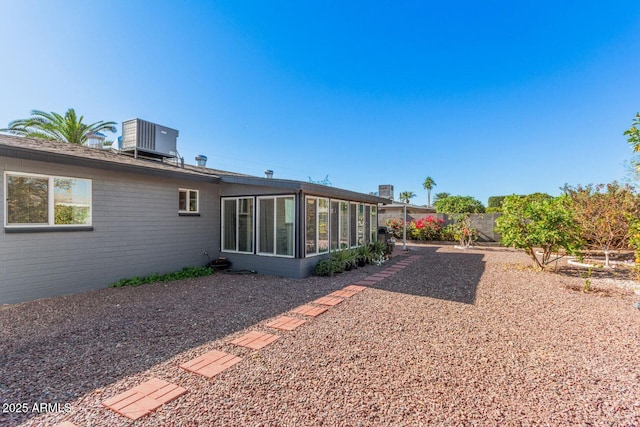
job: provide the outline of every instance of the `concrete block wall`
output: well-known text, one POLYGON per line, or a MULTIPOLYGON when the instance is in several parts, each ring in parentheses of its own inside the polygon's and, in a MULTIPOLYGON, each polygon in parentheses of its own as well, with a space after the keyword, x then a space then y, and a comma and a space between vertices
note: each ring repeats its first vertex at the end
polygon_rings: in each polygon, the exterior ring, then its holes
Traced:
MULTIPOLYGON (((502 214, 498 213, 485 213, 481 214, 470 214, 471 225, 478 230, 479 238, 477 240, 487 242, 498 242, 500 239, 500 235, 495 232, 495 225, 497 218, 502 214)), ((439 213, 429 213, 423 214, 407 213, 407 221, 417 220, 425 217, 432 216, 444 221, 444 226, 455 222, 455 215, 451 215, 439 213)), ((403 216, 402 212, 396 213, 389 212, 384 215, 379 216, 379 226, 385 226, 387 218, 402 218, 403 216)))

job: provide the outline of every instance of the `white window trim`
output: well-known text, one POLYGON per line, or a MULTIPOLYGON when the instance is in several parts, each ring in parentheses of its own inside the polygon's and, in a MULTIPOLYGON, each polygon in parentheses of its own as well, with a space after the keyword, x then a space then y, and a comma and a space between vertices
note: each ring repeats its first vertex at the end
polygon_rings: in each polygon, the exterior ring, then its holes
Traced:
POLYGON ((180 192, 186 192, 186 205, 187 209, 186 210, 178 209, 179 213, 185 213, 194 214, 199 213, 199 205, 200 199, 199 194, 199 190, 194 189, 180 188, 178 190, 180 194, 180 192), (195 191, 196 195, 196 210, 194 211, 189 210, 190 202, 190 193, 195 191))
POLYGON ((330 219, 331 199, 325 197, 311 196, 306 196, 305 199, 305 217, 304 215, 305 223, 304 229, 305 233, 305 257, 312 257, 326 254, 331 252, 331 238, 330 231, 331 223, 330 219), (315 217, 316 224, 315 231, 315 241, 316 251, 308 253, 306 251, 306 241, 307 237, 306 233, 307 227, 306 228, 307 210, 307 200, 311 200, 309 199, 314 199, 315 203, 315 210, 316 208, 315 217), (328 205, 328 222, 327 226, 329 227, 328 231, 329 235, 327 251, 323 252, 319 252, 320 247, 319 242, 319 221, 320 213, 319 200, 326 200, 328 205))
POLYGON ((358 203, 356 210, 356 243, 357 247, 364 246, 366 241, 365 236, 365 217, 366 209, 364 203, 358 203), (362 231, 358 231, 361 220, 362 222, 362 231), (362 240, 362 244, 358 243, 362 240))
POLYGON ((284 258, 295 258, 296 254, 296 248, 297 244, 296 239, 296 226, 297 228, 295 213, 296 198, 294 194, 287 194, 289 195, 266 196, 260 196, 256 197, 255 206, 256 204, 256 227, 255 250, 257 255, 284 258), (294 207, 293 230, 294 235, 293 238, 293 255, 287 255, 277 254, 276 247, 277 249, 277 235, 276 231, 277 227, 277 217, 276 213, 277 205, 276 200, 281 198, 293 199, 294 207), (274 199, 274 209, 273 213, 274 219, 273 225, 274 229, 274 253, 260 251, 260 237, 261 233, 259 220, 261 212, 260 211, 260 200, 264 199, 274 199))
POLYGON ((5 171, 4 176, 4 226, 7 228, 67 228, 88 227, 92 226, 93 209, 92 188, 92 179, 76 177, 49 175, 32 173, 5 171), (36 223, 28 223, 12 224, 8 223, 8 176, 15 176, 39 178, 48 180, 48 224, 36 223), (67 179, 87 181, 89 186, 89 219, 87 223, 83 224, 55 224, 54 179, 67 179))
POLYGON ((350 233, 350 202, 347 200, 339 200, 339 205, 338 220, 340 227, 338 230, 338 249, 335 251, 339 251, 349 249, 350 233), (342 237, 341 232, 346 228, 347 242, 347 248, 341 248, 341 239, 342 237), (341 215, 342 203, 346 203, 347 207, 346 212, 346 224, 344 223, 342 213, 341 215))
POLYGON ((349 248, 353 249, 358 247, 358 206, 359 202, 349 201, 349 248), (352 215, 351 211, 355 207, 355 224, 353 224, 355 227, 355 232, 352 228, 351 219, 351 215, 352 215), (355 235, 355 243, 351 242, 353 235, 355 235))
POLYGON ((256 239, 255 235, 256 219, 256 202, 255 197, 252 196, 248 197, 224 197, 220 199, 222 200, 221 207, 221 223, 220 248, 221 252, 229 253, 252 254, 256 253, 256 239), (240 209, 240 200, 247 200, 245 199, 253 200, 252 224, 252 228, 254 231, 254 236, 252 236, 253 249, 250 251, 241 251, 237 249, 239 246, 239 230, 240 224, 238 216, 241 214, 240 209), (224 202, 229 200, 234 200, 236 205, 235 238, 235 250, 225 249, 223 247, 225 228, 225 204, 224 202))
POLYGON ((378 220, 377 212, 378 208, 377 205, 369 205, 370 207, 370 243, 373 243, 377 241, 378 227, 377 218, 378 220))

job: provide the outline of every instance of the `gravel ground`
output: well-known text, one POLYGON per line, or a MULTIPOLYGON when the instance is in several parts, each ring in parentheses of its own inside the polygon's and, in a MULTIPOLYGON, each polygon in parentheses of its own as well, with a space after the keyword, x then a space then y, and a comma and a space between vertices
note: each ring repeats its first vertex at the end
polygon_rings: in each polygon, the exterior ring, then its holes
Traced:
POLYGON ((409 254, 421 257, 401 272, 358 294, 292 332, 276 332, 282 338, 265 348, 253 352, 227 343, 250 330, 266 331, 267 320, 381 270, 403 258, 400 254, 381 267, 370 266, 330 278, 285 279, 256 275, 225 275, 135 288, 109 289, 24 303, 0 309, 0 400, 2 404, 69 403, 70 412, 1 414, 0 425, 42 426, 69 420, 80 426, 300 426, 531 425, 640 426, 640 311, 632 307, 638 298, 630 288, 630 277, 593 277, 591 294, 577 291, 585 282, 574 269, 563 267, 560 274, 532 272, 524 253, 494 248, 459 250, 449 246, 412 246, 409 254), (134 423, 102 407, 101 402, 154 376, 184 386, 188 393, 134 423), (243 357, 243 361, 211 380, 181 370, 178 365, 215 348, 243 357))

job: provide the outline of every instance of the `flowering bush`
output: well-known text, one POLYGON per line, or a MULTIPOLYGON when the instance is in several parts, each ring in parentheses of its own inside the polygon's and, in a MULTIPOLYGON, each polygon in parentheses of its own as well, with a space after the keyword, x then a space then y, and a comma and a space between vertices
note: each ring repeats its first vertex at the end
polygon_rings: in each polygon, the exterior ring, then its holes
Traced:
POLYGON ((469 223, 465 221, 461 221, 454 224, 454 238, 459 241, 459 245, 466 248, 471 247, 477 239, 477 231, 475 228, 471 227, 469 223))
MULTIPOLYGON (((407 223, 407 238, 414 240, 441 240, 441 232, 444 221, 432 216, 417 219, 407 223)), ((394 237, 399 238, 403 238, 403 231, 404 221, 401 219, 393 219, 391 218, 387 220, 387 225, 390 229, 394 237)))
POLYGON ((387 219, 386 224, 390 229, 392 236, 396 238, 402 238, 404 221, 401 219, 388 218, 390 219, 387 219))

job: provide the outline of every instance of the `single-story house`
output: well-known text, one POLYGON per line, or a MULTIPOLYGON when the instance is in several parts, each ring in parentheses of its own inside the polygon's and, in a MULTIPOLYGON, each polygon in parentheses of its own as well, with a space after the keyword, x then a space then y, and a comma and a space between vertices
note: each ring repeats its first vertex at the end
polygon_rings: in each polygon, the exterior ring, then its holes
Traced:
POLYGON ((375 196, 306 182, 243 175, 210 168, 131 156, 117 151, 0 134, 0 154, 3 231, 0 235, 0 304, 13 303, 44 297, 73 293, 105 287, 122 278, 179 270, 183 267, 205 265, 210 258, 226 257, 236 269, 254 270, 259 273, 292 277, 303 277, 311 274, 317 261, 333 251, 365 244, 377 238, 378 204, 389 200, 375 196))

